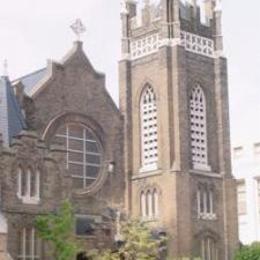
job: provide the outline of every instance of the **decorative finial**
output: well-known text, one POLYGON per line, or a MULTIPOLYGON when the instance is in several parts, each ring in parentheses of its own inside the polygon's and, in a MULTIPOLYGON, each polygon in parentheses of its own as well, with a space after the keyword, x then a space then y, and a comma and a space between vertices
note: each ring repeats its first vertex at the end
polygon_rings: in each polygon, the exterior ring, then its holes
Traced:
POLYGON ((222 9, 222 1, 220 0, 216 0, 215 11, 221 11, 222 9))
POLYGON ((121 3, 121 9, 120 13, 123 14, 128 14, 127 5, 127 0, 122 0, 121 3))
POLYGON ((82 34, 86 32, 86 28, 82 22, 81 19, 76 19, 76 20, 71 26, 71 28, 76 35, 77 36, 77 40, 80 41, 80 38, 82 34))
POLYGON ((150 6, 150 0, 144 0, 144 6, 146 7, 150 6))
POLYGON ((7 59, 4 59, 3 64, 3 76, 8 76, 8 63, 7 59))

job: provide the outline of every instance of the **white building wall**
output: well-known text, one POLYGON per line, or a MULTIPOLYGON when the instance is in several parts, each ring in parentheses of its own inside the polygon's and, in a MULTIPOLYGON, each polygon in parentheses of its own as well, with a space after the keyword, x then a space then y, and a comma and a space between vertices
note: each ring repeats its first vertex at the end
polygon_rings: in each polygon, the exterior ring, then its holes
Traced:
POLYGON ((258 195, 258 180, 260 183, 260 153, 257 153, 257 149, 255 149, 255 144, 260 143, 260 138, 256 142, 241 144, 233 147, 233 152, 232 156, 233 162, 233 173, 238 182, 243 181, 245 182, 246 200, 246 215, 239 215, 239 233, 240 241, 244 244, 250 244, 255 241, 260 241, 260 210, 259 205, 260 199, 258 195), (238 149, 239 146, 243 149, 238 149))

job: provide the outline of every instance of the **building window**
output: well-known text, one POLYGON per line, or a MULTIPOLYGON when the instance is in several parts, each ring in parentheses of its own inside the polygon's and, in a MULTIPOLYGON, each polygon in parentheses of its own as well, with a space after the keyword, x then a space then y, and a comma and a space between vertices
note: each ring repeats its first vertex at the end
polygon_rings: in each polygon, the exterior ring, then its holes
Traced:
POLYGON ((141 214, 143 218, 146 218, 147 216, 146 211, 147 213, 146 206, 146 196, 145 192, 141 192, 141 214))
POLYGON ((210 170, 208 164, 207 136, 207 122, 206 115, 207 117, 206 108, 206 99, 203 91, 201 87, 198 85, 193 88, 191 93, 190 100, 190 121, 191 143, 191 153, 193 168, 200 170, 210 170))
POLYGON ((241 146, 237 147, 236 147, 233 149, 233 153, 234 159, 238 159, 242 157, 243 155, 243 147, 241 146))
POLYGON ((146 191, 147 192, 143 191, 141 192, 141 196, 140 200, 141 206, 140 208, 142 217, 144 219, 154 219, 158 217, 159 215, 159 197, 157 189, 151 190, 150 189, 146 191))
POLYGON ((101 167, 102 161, 102 156, 101 147, 100 143, 92 131, 88 128, 80 124, 71 123, 58 129, 55 139, 57 143, 63 144, 66 148, 67 152, 66 159, 67 170, 68 169, 73 179, 73 187, 77 189, 82 189, 86 188, 90 186, 98 179, 101 167))
POLYGON ((18 185, 17 183, 18 189, 17 194, 18 198, 22 200, 24 204, 35 204, 39 203, 40 199, 40 174, 39 170, 35 171, 34 171, 30 169, 24 170, 26 169, 19 168, 18 171, 18 185))
POLYGON ((257 200, 258 208, 258 216, 260 216, 260 179, 257 179, 257 196, 258 202, 257 200))
POLYGON ((23 228, 19 233, 18 240, 19 238, 19 243, 18 254, 17 258, 23 260, 33 260, 40 259, 40 242, 38 238, 37 237, 36 232, 34 228, 23 228))
POLYGON ((205 186, 200 186, 197 192, 197 200, 198 216, 200 219, 209 220, 214 220, 216 219, 216 215, 214 212, 214 202, 213 189, 208 188, 205 184, 205 186))
POLYGON ((157 169, 158 155, 158 132, 157 111, 156 96, 152 87, 148 85, 144 90, 141 97, 140 111, 141 127, 141 152, 142 170, 144 171, 157 169))
POLYGON ((246 215, 247 211, 246 206, 247 208, 246 201, 246 188, 245 181, 239 181, 237 184, 237 192, 238 208, 238 212, 239 216, 244 215, 246 215))
POLYGON ((216 244, 216 242, 210 237, 206 237, 201 240, 201 254, 202 260, 218 260, 218 250, 216 244))
POLYGON ((260 157, 260 143, 255 143, 254 146, 254 154, 256 157, 260 157))
POLYGON ((153 194, 153 207, 152 209, 154 217, 158 217, 159 213, 159 207, 158 209, 159 203, 159 198, 158 193, 156 189, 154 189, 153 194))

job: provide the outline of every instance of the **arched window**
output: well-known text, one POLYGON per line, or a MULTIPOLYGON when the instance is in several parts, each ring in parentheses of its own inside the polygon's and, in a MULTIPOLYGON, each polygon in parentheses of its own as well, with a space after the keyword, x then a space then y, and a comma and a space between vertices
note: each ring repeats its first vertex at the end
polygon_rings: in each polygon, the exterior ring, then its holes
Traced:
POLYGON ((204 186, 199 187, 197 193, 197 201, 198 213, 198 217, 205 220, 214 220, 216 219, 216 215, 214 211, 214 206, 213 189, 208 187, 208 185, 204 185, 204 186))
POLYGON ((149 84, 144 90, 141 97, 140 109, 141 129, 141 152, 142 170, 152 170, 157 169, 158 155, 158 140, 157 111, 156 96, 153 88, 149 84))
POLYGON ((198 84, 192 90, 190 97, 190 123, 191 145, 191 153, 193 168, 195 169, 208 170, 208 162, 207 139, 207 122, 206 99, 204 93, 202 89, 198 84))
POLYGON ((100 172, 102 161, 102 156, 101 147, 100 143, 97 138, 91 130, 87 127, 81 124, 75 123, 70 123, 60 127, 56 132, 55 141, 65 146, 67 151, 66 161, 67 167, 73 179, 73 187, 77 189, 83 189, 88 187, 94 183, 98 178, 100 172))
POLYGON ((146 214, 146 196, 144 192, 141 192, 141 214, 144 219, 147 215, 146 214))
POLYGON ((22 200, 24 204, 35 204, 39 202, 40 198, 40 173, 38 169, 36 172, 32 170, 30 168, 26 169, 18 168, 17 189, 17 194, 18 198, 22 200))
POLYGON ((27 175, 26 171, 25 171, 21 168, 19 166, 18 171, 18 180, 17 178, 18 182, 17 184, 18 188, 18 193, 17 193, 19 197, 25 197, 27 194, 27 185, 28 181, 27 180, 27 175))
POLYGON ((159 195, 157 190, 156 188, 154 189, 149 189, 140 193, 140 213, 143 219, 145 220, 149 220, 158 218, 159 214, 159 195))
POLYGON ((146 195, 147 197, 147 216, 150 218, 154 217, 153 216, 153 209, 152 211, 153 205, 152 207, 153 203, 153 199, 152 192, 149 190, 148 190, 146 195))
POLYGON ((218 260, 218 251, 215 240, 210 237, 206 237, 201 240, 201 254, 202 260, 218 260))
POLYGON ((158 193, 156 189, 154 189, 153 194, 153 215, 154 217, 158 217, 159 213, 159 209, 158 206, 159 200, 158 193))
POLYGON ((40 183, 40 174, 38 169, 37 171, 33 172, 35 171, 30 171, 30 180, 31 178, 30 185, 30 196, 33 197, 39 197, 40 183))
POLYGON ((17 259, 25 260, 29 259, 36 260, 40 259, 40 242, 36 234, 36 232, 34 228, 24 228, 19 232, 18 237, 19 242, 18 245, 18 252, 17 259))

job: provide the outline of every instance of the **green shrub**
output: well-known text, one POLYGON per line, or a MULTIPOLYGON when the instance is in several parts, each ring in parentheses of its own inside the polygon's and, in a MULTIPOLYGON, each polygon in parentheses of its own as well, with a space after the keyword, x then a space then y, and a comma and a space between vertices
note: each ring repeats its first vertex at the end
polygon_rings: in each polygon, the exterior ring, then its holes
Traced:
POLYGON ((240 250, 236 253, 235 260, 260 260, 260 243, 258 242, 256 242, 249 246, 242 246, 240 250))
POLYGON ((73 210, 71 204, 66 200, 61 206, 57 213, 49 214, 45 216, 40 216, 36 218, 35 225, 38 232, 40 238, 44 241, 48 242, 52 250, 50 255, 55 257, 55 259, 60 260, 68 260, 75 259, 77 253, 79 249, 78 243, 76 241, 74 233, 74 227, 75 223, 73 210))

